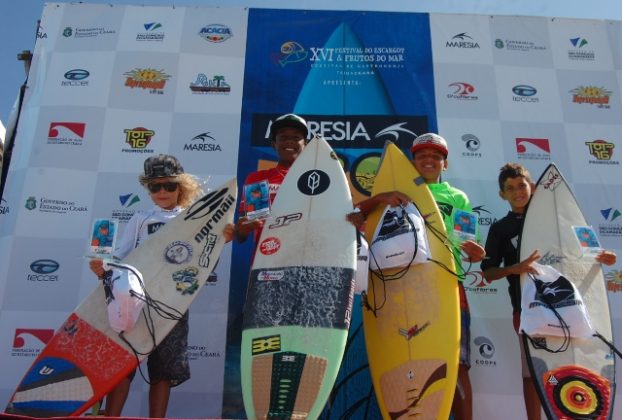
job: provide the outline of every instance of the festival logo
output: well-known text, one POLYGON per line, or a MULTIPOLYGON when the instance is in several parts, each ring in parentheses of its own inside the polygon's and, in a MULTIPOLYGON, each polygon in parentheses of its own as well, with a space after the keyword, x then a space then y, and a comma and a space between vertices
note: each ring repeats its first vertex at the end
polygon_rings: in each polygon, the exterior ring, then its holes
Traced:
POLYGON ((84 28, 67 26, 63 29, 62 33, 63 37, 68 38, 93 38, 103 36, 112 35, 116 34, 116 30, 103 27, 90 27, 84 28))
POLYGON ((479 44, 470 36, 465 32, 454 35, 450 40, 446 41, 446 48, 454 48, 469 49, 480 48, 479 44))
POLYGON ((517 85, 512 88, 513 95, 511 99, 515 102, 532 103, 538 103, 540 99, 536 96, 537 92, 537 89, 531 86, 527 85, 517 85))
POLYGON ((610 99, 612 92, 603 87, 589 86, 580 86, 570 91, 573 103, 595 105, 597 108, 610 109, 610 99))
POLYGON ((203 73, 199 73, 196 78, 195 82, 190 83, 189 88, 193 94, 229 94, 231 90, 231 86, 225 81, 225 76, 219 75, 215 75, 210 79, 203 73))
POLYGON ((283 68, 289 64, 303 62, 308 56, 309 52, 299 43, 294 41, 289 41, 282 44, 280 48, 280 53, 276 57, 275 61, 283 68))
POLYGON ((61 82, 61 86, 66 87, 81 87, 88 86, 90 81, 86 80, 90 74, 87 70, 81 69, 74 69, 67 71, 64 75, 65 80, 61 82))
POLYGON ((58 270, 60 266, 58 262, 54 260, 50 259, 38 259, 40 260, 33 261, 30 265, 31 273, 28 273, 26 279, 29 281, 46 282, 57 282, 59 278, 58 274, 53 274, 58 270))
POLYGON ((143 23, 144 31, 137 33, 136 37, 136 41, 143 42, 143 41, 152 42, 161 42, 165 39, 165 34, 161 29, 163 25, 158 22, 143 23))
POLYGON ((612 270, 606 272, 604 276, 605 278, 607 290, 608 292, 615 293, 622 292, 622 271, 618 270, 612 270))
POLYGON ((205 132, 197 135, 191 139, 189 143, 184 144, 183 150, 187 151, 208 152, 221 152, 222 150, 221 146, 211 134, 210 132, 205 132))
POLYGON ((64 145, 81 145, 84 138, 86 123, 70 122, 52 122, 49 127, 48 134, 47 144, 64 145))
POLYGON ((470 158, 481 158, 482 154, 479 150, 481 146, 481 142, 479 138, 473 134, 465 134, 460 137, 463 142, 466 150, 461 152, 462 156, 470 158))
POLYGON ((211 24, 202 28, 199 32, 199 36, 205 40, 209 42, 216 43, 221 43, 229 39, 233 36, 231 29, 225 25, 219 24, 211 24))
POLYGON ((159 70, 151 68, 137 68, 124 73, 124 76, 127 76, 125 83, 125 86, 131 88, 138 88, 148 90, 150 94, 162 94, 167 81, 171 76, 165 73, 164 70, 159 70))
POLYGON ((589 163, 593 164, 619 165, 619 161, 612 160, 615 144, 606 141, 601 139, 590 141, 585 143, 588 148, 590 155, 596 158, 596 160, 589 159, 589 163))
POLYGON ((11 356, 22 357, 34 357, 38 356, 44 346, 50 342, 54 335, 54 329, 16 328, 14 334, 14 338, 11 352, 11 356))
POLYGON ((453 91, 447 94, 447 98, 450 99, 463 100, 470 101, 474 101, 479 99, 477 95, 474 95, 475 90, 474 86, 468 83, 464 82, 453 82, 447 86, 453 91))
POLYGON ((620 210, 611 206, 610 208, 602 209, 600 210, 600 214, 603 220, 605 220, 598 225, 599 236, 603 238, 605 237, 612 238, 622 238, 622 218, 619 218, 622 214, 620 210))
POLYGON ((579 37, 568 39, 572 47, 568 51, 568 59, 575 61, 595 61, 595 51, 587 47, 588 43, 587 39, 579 37))
POLYGON ((550 160, 550 149, 549 140, 545 138, 515 138, 515 143, 518 159, 540 160, 550 160))
POLYGON ((148 149, 147 147, 150 143, 155 135, 155 131, 142 127, 137 127, 130 129, 124 129, 123 131, 125 134, 125 143, 129 145, 130 149, 122 148, 122 152, 129 153, 152 153, 155 151, 152 149, 148 149))
POLYGON ((477 352, 475 355, 475 362, 476 366, 487 367, 495 367, 497 364, 495 357, 496 350, 494 344, 490 338, 483 336, 479 336, 474 339, 473 342, 476 346, 477 352))

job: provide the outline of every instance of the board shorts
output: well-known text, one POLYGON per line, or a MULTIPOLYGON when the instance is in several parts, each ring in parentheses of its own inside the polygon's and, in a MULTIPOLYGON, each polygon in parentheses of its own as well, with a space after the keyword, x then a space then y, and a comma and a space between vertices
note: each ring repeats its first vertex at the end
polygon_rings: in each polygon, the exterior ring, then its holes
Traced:
POLYGON ((519 333, 520 321, 520 312, 513 312, 513 326, 519 340, 520 347, 521 365, 521 372, 523 378, 530 378, 531 374, 527 362, 523 339, 519 333))
POLYGON ((460 281, 459 284, 460 312, 461 335, 460 336, 460 353, 459 364, 471 368, 470 345, 470 326, 471 320, 470 315, 470 311, 464 287, 460 281))
POLYGON ((147 363, 150 381, 155 382, 163 380, 169 380, 172 387, 178 386, 190 378, 190 370, 187 352, 189 325, 189 314, 187 311, 170 332, 149 356, 147 363))

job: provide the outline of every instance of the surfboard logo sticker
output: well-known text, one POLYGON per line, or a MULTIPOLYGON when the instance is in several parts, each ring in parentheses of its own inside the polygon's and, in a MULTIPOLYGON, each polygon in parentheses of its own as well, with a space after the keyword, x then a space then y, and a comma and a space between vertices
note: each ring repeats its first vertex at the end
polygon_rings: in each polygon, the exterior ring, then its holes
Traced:
POLYGON ((258 273, 257 278, 258 281, 277 281, 281 280, 285 277, 285 273, 284 270, 269 270, 265 271, 262 271, 258 273))
POLYGON ((556 189, 557 187, 562 181, 560 174, 556 171, 552 170, 551 169, 543 179, 541 183, 541 184, 543 188, 552 191, 556 189))
POLYGON ((274 237, 268 237, 262 241, 259 247, 260 252, 264 255, 270 255, 274 254, 280 250, 281 246, 281 242, 278 238, 274 237))
POLYGON ((544 383, 544 389, 547 399, 551 402, 555 418, 584 418, 594 419, 607 418, 610 409, 611 399, 610 385, 607 379, 587 369, 577 365, 566 365, 544 373, 543 377, 544 383))
POLYGON ((211 254, 213 251, 217 241, 217 235, 211 233, 207 235, 207 240, 204 248, 199 258, 198 264, 202 267, 209 268, 211 254))
POLYGON ((273 229, 283 227, 288 225, 293 222, 301 220, 303 216, 303 214, 299 212, 293 213, 276 217, 275 219, 275 223, 269 225, 268 228, 273 229))
POLYGON ((174 264, 183 264, 189 262, 192 258, 193 252, 193 248, 189 243, 181 241, 175 241, 165 247, 165 258, 167 262, 174 264))
POLYGON ((251 351, 253 356, 281 351, 281 335, 271 335, 273 336, 268 336, 256 338, 252 340, 252 347, 251 351))
POLYGON ((175 289, 183 295, 193 294, 199 288, 199 283, 197 277, 199 270, 195 267, 188 267, 186 268, 172 273, 172 278, 175 283, 175 289))
POLYGON ((308 196, 315 196, 323 193, 330 187, 330 178, 326 172, 317 169, 313 169, 302 174, 298 180, 297 186, 299 191, 308 196))

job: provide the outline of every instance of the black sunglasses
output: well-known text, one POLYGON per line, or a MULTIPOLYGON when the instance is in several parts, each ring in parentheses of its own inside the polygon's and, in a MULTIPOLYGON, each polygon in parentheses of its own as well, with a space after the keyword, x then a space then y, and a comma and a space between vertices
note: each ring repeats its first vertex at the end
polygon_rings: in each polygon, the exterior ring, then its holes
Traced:
POLYGON ((158 193, 163 187, 165 191, 169 192, 173 192, 177 190, 179 184, 174 182, 166 182, 162 183, 151 183, 147 184, 148 190, 152 193, 158 193))

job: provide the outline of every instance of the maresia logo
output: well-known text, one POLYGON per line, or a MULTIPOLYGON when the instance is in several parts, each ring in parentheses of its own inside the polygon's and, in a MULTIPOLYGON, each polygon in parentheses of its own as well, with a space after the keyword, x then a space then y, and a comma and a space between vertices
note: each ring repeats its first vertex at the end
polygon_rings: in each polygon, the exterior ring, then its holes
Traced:
POLYGON ((453 36, 450 40, 446 42, 446 48, 464 48, 469 49, 476 48, 480 48, 479 44, 470 36, 465 32, 459 33, 453 36))
POLYGON ((191 139, 189 143, 184 144, 183 150, 205 152, 219 152, 223 150, 220 145, 210 132, 205 132, 197 135, 191 139))
POLYGON ((298 180, 297 185, 299 191, 306 195, 313 196, 318 195, 324 192, 329 188, 330 184, 330 177, 325 172, 320 170, 315 169, 306 172, 301 175, 298 180))
POLYGON ((540 304, 540 305, 551 306, 555 308, 559 308, 576 305, 578 304, 572 285, 568 279, 563 276, 559 276, 554 282, 546 282, 534 277, 533 280, 536 288, 536 292, 534 298, 534 302, 530 304, 530 307, 540 304))

